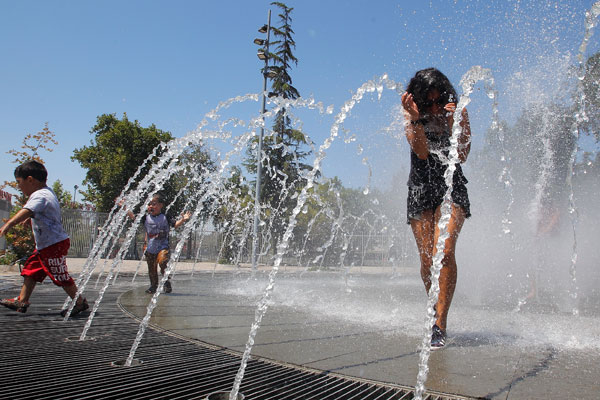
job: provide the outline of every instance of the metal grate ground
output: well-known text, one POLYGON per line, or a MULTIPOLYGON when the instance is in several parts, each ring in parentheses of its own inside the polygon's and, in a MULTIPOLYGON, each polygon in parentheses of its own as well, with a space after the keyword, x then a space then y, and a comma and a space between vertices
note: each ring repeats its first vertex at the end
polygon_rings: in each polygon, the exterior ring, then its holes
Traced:
MULTIPOLYGON (((12 400, 25 399, 171 399, 204 399, 210 392, 230 390, 241 359, 238 353, 199 342, 179 337, 154 329, 148 329, 136 353, 136 358, 142 361, 141 365, 131 367, 113 366, 112 362, 125 362, 140 323, 118 307, 118 295, 131 288, 123 286, 110 287, 87 335, 90 340, 78 341, 87 318, 88 313, 64 323, 58 312, 65 298, 62 290, 48 284, 37 286, 32 298, 33 304, 25 315, 0 308, 0 373, 3 378, 0 387, 0 399, 12 400)), ((372 400, 413 399, 413 388, 388 385, 280 364, 269 360, 251 359, 248 364, 240 390, 248 400, 284 399, 309 399, 372 400)), ((430 392, 425 398, 431 400, 453 400, 467 398, 430 392)), ((16 296, 18 289, 0 291, 2 297, 16 296)), ((87 291, 88 300, 95 299, 95 292, 87 291)))

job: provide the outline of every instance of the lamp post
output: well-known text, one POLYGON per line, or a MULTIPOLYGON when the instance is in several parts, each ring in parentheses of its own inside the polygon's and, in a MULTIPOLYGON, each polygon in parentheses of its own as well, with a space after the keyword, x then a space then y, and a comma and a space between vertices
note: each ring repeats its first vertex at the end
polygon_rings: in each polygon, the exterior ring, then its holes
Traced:
POLYGON ((76 208, 76 192, 78 188, 78 185, 74 185, 73 200, 73 208, 76 208))
POLYGON ((265 61, 265 66, 263 72, 263 80, 262 101, 261 114, 263 122, 260 131, 257 153, 257 172, 255 192, 255 204, 253 230, 252 257, 252 268, 253 272, 257 270, 257 254, 260 212, 261 175, 262 168, 261 164, 264 129, 264 116, 266 104, 266 95, 268 71, 269 50, 270 30, 271 12, 269 9, 267 25, 260 28, 258 32, 266 33, 266 40, 260 39, 255 39, 253 43, 260 45, 265 45, 264 49, 259 49, 257 53, 258 58, 265 61))

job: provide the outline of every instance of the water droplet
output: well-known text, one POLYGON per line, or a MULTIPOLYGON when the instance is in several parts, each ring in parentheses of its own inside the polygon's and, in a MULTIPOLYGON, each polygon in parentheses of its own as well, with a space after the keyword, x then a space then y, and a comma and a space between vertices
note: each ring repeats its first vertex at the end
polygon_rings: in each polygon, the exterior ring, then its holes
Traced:
POLYGON ((356 141, 357 139, 355 134, 354 134, 350 136, 345 139, 344 141, 346 144, 356 141))

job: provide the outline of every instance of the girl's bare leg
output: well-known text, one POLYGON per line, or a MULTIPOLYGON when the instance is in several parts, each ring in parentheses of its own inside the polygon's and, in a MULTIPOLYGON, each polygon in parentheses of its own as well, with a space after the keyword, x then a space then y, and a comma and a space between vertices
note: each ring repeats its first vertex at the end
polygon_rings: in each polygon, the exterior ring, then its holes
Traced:
POLYGON ((432 210, 426 210, 421 215, 420 219, 410 219, 411 226, 416 242, 419 253, 421 264, 420 273, 427 292, 428 292, 431 285, 430 276, 430 268, 432 264, 435 226, 434 214, 432 210))
MULTIPOLYGON (((444 248, 444 256, 442 262, 442 268, 440 272, 439 283, 440 289, 438 301, 436 306, 437 314, 437 318, 436 323, 442 330, 446 330, 447 315, 451 304, 456 285, 457 275, 457 268, 455 256, 456 243, 463 224, 465 219, 465 211, 459 206, 452 204, 451 215, 447 228, 449 235, 444 248)), ((411 225, 419 251, 421 262, 421 276, 427 292, 428 294, 431 286, 431 271, 432 259, 436 250, 434 246, 439 236, 439 232, 437 224, 441 215, 439 206, 434 213, 431 210, 423 212, 421 220, 411 220, 411 225)))

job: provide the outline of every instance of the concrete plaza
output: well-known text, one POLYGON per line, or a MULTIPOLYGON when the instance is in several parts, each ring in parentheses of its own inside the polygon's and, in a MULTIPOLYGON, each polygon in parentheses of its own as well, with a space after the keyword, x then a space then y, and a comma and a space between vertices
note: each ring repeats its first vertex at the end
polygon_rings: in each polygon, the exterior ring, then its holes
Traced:
MULTIPOLYGON (((253 355, 301 367, 382 382, 408 386, 415 385, 418 368, 421 337, 419 328, 376 322, 407 318, 401 314, 414 310, 413 304, 425 303, 415 271, 401 270, 393 280, 387 272, 371 270, 344 275, 339 273, 305 272, 291 268, 282 268, 278 274, 269 307, 259 328, 252 351, 253 355), (399 299, 406 305, 389 309, 390 303, 399 299), (388 314, 391 319, 374 316, 379 313, 388 314)), ((588 344, 562 346, 551 340, 527 344, 527 337, 520 337, 517 330, 503 329, 502 324, 515 325, 528 313, 543 330, 543 321, 550 321, 549 325, 571 321, 573 327, 599 326, 600 316, 594 314, 581 316, 557 316, 536 310, 524 311, 514 317, 484 307, 483 311, 492 314, 481 326, 466 318, 459 330, 450 328, 447 348, 432 353, 429 362, 430 369, 426 387, 435 391, 477 398, 500 399, 598 399, 600 391, 600 350, 588 344), (488 321, 498 320, 498 326, 487 326, 488 321)), ((264 267, 253 277, 248 269, 204 263, 195 265, 180 263, 173 279, 174 293, 161 295, 150 321, 153 325, 177 335, 243 352, 255 314, 256 304, 264 292, 270 269, 264 267)), ((118 301, 124 309, 140 318, 144 316, 151 296, 143 292, 147 286, 147 275, 143 264, 133 288, 121 295, 118 301)), ((4 284, 18 284, 20 279, 14 269, 3 267, 0 273, 4 284)), ((126 261, 121 267, 122 279, 130 280, 138 265, 138 261, 126 261)), ((69 259, 69 268, 75 274, 82 268, 83 260, 69 259)), ((458 305, 460 311, 475 314, 483 310, 458 305)), ((575 331, 572 340, 579 340, 575 331)), ((596 341, 600 332, 596 329, 596 341)))

